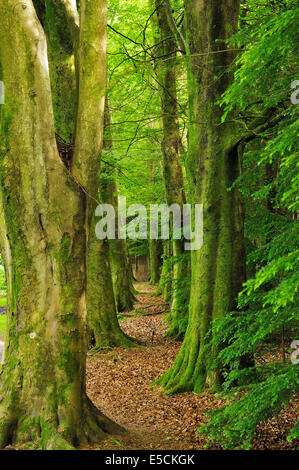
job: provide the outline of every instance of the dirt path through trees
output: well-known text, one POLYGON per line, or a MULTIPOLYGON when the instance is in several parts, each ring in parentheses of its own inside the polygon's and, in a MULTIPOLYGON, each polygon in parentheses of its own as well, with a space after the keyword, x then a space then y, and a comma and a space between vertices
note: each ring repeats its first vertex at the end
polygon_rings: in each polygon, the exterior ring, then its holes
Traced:
MULTIPOLYGON (((89 395, 93 402, 111 418, 129 431, 125 444, 120 438, 110 439, 104 444, 104 448, 109 448, 115 444, 115 449, 119 448, 118 442, 123 447, 131 449, 182 449, 203 448, 196 434, 196 430, 203 417, 203 401, 192 393, 180 394, 173 396, 161 396, 158 390, 150 388, 151 383, 171 365, 179 350, 181 343, 164 337, 168 326, 163 322, 169 308, 164 302, 162 298, 153 296, 155 288, 147 284, 139 284, 135 287, 140 292, 134 311, 124 313, 124 319, 121 323, 122 329, 128 334, 144 341, 144 346, 131 349, 116 348, 96 355, 88 359, 87 374, 87 379, 89 395)), ((212 398, 205 397, 206 406, 211 405, 212 398)))
MULTIPOLYGON (((160 395, 159 390, 150 388, 151 383, 171 365, 180 349, 181 343, 164 337, 167 330, 164 320, 169 308, 160 297, 154 297, 154 287, 142 283, 135 286, 139 292, 137 304, 132 312, 124 312, 121 328, 128 334, 144 341, 144 346, 131 349, 116 348, 104 351, 88 358, 87 371, 87 387, 90 398, 105 414, 128 430, 128 435, 124 437, 115 436, 100 444, 99 449, 126 449, 130 450, 141 449, 203 449, 205 442, 196 432, 197 428, 207 419, 205 411, 221 405, 225 401, 212 395, 187 393, 164 396, 160 395)), ((282 415, 282 421, 279 425, 273 420, 270 426, 262 430, 255 448, 292 448, 285 438, 294 410, 290 410, 282 415)))

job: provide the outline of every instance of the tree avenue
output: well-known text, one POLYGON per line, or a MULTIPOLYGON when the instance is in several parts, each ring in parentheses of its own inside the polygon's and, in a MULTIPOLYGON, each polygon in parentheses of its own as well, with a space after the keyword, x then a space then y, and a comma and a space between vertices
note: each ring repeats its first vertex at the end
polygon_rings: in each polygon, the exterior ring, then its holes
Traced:
MULTIPOLYGON (((298 387, 299 235, 298 162, 299 6, 296 0, 99 0, 0 0, 0 449, 26 450, 111 449, 114 453, 106 458, 106 464, 141 464, 141 457, 118 457, 117 450, 151 449, 151 463, 163 462, 163 454, 155 454, 154 450, 193 449, 295 449, 298 441, 298 387)), ((189 455, 176 453, 171 463, 183 463, 189 455)))

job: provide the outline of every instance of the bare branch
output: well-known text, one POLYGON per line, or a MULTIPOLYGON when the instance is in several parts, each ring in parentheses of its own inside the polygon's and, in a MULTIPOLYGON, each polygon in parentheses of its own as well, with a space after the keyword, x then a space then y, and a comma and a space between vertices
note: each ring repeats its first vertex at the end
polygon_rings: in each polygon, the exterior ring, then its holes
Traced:
POLYGON ((173 16, 171 4, 171 0, 165 0, 168 18, 170 22, 170 26, 173 33, 181 50, 181 51, 185 56, 186 52, 186 46, 185 41, 183 37, 176 24, 175 20, 173 16))

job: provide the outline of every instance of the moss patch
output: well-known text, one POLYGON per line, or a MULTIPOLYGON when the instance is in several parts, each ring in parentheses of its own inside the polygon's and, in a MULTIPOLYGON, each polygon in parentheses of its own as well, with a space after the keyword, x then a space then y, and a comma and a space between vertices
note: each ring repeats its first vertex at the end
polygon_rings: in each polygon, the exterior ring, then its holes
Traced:
POLYGON ((0 307, 6 307, 7 305, 7 297, 5 296, 0 296, 0 307))

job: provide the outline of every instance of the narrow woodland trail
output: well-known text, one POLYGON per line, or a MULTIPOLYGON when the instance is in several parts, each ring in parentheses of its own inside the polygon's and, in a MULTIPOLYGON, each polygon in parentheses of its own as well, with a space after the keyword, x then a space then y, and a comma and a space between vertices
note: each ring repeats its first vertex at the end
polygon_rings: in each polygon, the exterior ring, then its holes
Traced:
MULTIPOLYGON (((164 337, 167 329, 164 320, 169 307, 164 303, 162 297, 154 297, 154 288, 148 284, 136 284, 139 295, 133 311, 124 313, 121 328, 131 336, 141 339, 145 344, 140 347, 129 349, 117 348, 89 357, 87 363, 87 382, 88 394, 97 407, 108 416, 128 430, 128 434, 124 437, 114 436, 97 446, 98 449, 160 449, 171 450, 203 449, 206 441, 196 433, 197 428, 207 419, 205 411, 221 406, 225 401, 208 394, 197 395, 192 393, 177 394, 170 396, 162 396, 159 390, 150 387, 151 383, 173 363, 182 343, 164 337)), ((262 426, 256 440, 254 449, 291 449, 294 444, 287 443, 286 436, 292 423, 296 408, 295 404, 287 411, 282 413, 279 424, 274 419, 262 426)))

